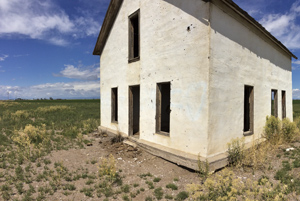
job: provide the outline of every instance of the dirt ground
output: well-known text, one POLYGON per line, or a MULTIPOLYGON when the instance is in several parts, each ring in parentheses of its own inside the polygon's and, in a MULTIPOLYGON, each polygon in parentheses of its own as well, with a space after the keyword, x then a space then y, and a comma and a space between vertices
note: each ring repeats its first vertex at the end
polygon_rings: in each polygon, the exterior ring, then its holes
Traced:
MULTIPOLYGON (((74 148, 67 150, 52 151, 51 153, 33 164, 31 170, 26 169, 27 164, 23 164, 22 168, 31 174, 32 182, 28 184, 24 184, 24 192, 20 194, 16 189, 13 190, 11 200, 28 200, 25 195, 32 185, 35 191, 32 195, 36 200, 65 201, 107 200, 135 200, 139 201, 164 200, 176 200, 176 196, 181 192, 186 190, 187 184, 195 183, 198 184, 204 182, 197 172, 193 171, 152 155, 138 148, 133 147, 123 142, 112 143, 113 136, 101 135, 97 132, 83 136, 88 143, 82 149, 74 148), (104 182, 98 177, 99 165, 103 158, 107 158, 111 155, 115 158, 116 164, 116 170, 121 177, 122 184, 118 186, 112 185, 112 192, 108 197, 104 191, 105 187, 101 187, 100 193, 98 185, 104 182), (56 190, 54 190, 53 183, 55 176, 55 180, 59 186, 56 190), (179 189, 166 188, 168 184, 172 184, 179 189), (59 176, 58 169, 65 169, 65 173, 59 176), (162 197, 158 198, 156 190, 160 188, 160 196, 162 197), (128 192, 121 188, 125 186, 129 187, 128 192), (150 188, 149 182, 154 185, 150 188)), ((292 144, 279 146, 271 152, 267 154, 268 161, 263 168, 256 169, 245 167, 226 167, 234 172, 235 178, 239 178, 244 182, 248 179, 256 181, 263 177, 268 177, 270 182, 275 185, 281 185, 279 181, 274 179, 275 174, 282 168, 283 161, 288 161, 292 166, 291 174, 298 178, 300 167, 300 159, 298 156, 300 153, 300 143, 296 142, 292 144), (294 151, 286 151, 287 148, 294 147, 294 151), (298 160, 299 164, 292 165, 298 160)), ((294 194, 293 196, 289 196, 289 200, 298 200, 298 194, 294 194)), ((221 169, 211 176, 223 173, 221 169)), ((0 184, 3 184, 4 178, 2 177, 0 184)), ((185 200, 192 200, 190 198, 185 200)))
MULTIPOLYGON (((71 149, 66 151, 64 150, 52 152, 50 156, 46 157, 52 161, 49 167, 51 168, 55 162, 62 162, 65 167, 71 171, 75 171, 80 168, 87 169, 89 173, 97 173, 99 166, 99 161, 104 157, 108 157, 111 153, 117 161, 117 170, 121 170, 120 174, 123 178, 123 185, 130 184, 130 192, 134 192, 138 189, 144 188, 146 191, 141 192, 133 198, 128 197, 133 200, 145 200, 149 195, 155 200, 153 195, 154 189, 162 186, 164 197, 166 194, 171 195, 175 198, 178 193, 185 190, 186 184, 199 182, 199 178, 197 173, 191 170, 189 170, 150 154, 138 148, 133 147, 123 143, 123 142, 112 144, 110 136, 101 137, 96 133, 88 134, 88 138, 92 143, 87 146, 83 149, 71 149), (154 183, 155 188, 151 190, 146 183, 146 180, 151 181, 156 177, 161 178, 160 182, 154 183), (174 183, 178 188, 178 190, 173 190, 166 188, 166 184, 174 183), (142 178, 138 175, 150 173, 154 176, 142 178), (92 165, 91 161, 98 161, 92 165), (134 184, 138 184, 138 186, 134 188, 134 184)), ((53 195, 46 198, 46 200, 104 200, 105 196, 98 198, 94 192, 93 197, 88 197, 79 191, 85 186, 87 187, 82 178, 81 180, 71 182, 76 186, 76 190, 69 195, 65 196, 62 192, 58 191, 53 195)), ((108 198, 108 200, 123 200, 121 193, 120 195, 108 198)))

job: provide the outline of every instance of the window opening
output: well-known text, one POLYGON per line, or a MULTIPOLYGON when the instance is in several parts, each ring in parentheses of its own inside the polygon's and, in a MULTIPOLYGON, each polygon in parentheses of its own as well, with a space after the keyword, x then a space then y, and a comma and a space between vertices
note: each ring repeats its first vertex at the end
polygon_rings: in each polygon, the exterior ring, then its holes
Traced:
POLYGON ((286 92, 284 91, 282 91, 282 119, 286 118, 286 92))
POLYGON ((140 56, 140 33, 139 22, 139 10, 129 16, 129 62, 132 62, 138 60, 140 56))
POLYGON ((111 112, 112 122, 118 122, 118 88, 112 88, 111 93, 111 112))
POLYGON ((156 123, 156 132, 164 134, 165 132, 168 136, 168 134, 170 131, 170 111, 171 113, 170 107, 171 99, 170 101, 171 96, 170 91, 171 93, 170 83, 160 83, 158 84, 157 85, 157 103, 156 108, 157 106, 156 123))
POLYGON ((277 94, 277 90, 271 90, 271 115, 277 117, 278 117, 278 101, 277 94))
POLYGON ((254 105, 254 91, 252 86, 245 86, 244 89, 244 130, 244 134, 251 134, 253 133, 253 129, 254 105))

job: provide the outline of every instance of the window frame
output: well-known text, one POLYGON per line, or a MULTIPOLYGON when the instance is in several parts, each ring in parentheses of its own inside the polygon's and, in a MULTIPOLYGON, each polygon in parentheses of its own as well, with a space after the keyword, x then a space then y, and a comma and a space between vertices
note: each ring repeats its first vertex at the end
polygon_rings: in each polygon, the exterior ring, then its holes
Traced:
POLYGON ((278 90, 276 89, 271 89, 271 116, 275 116, 277 119, 278 115, 278 90), (272 108, 272 101, 273 101, 272 97, 274 91, 274 103, 272 108), (272 111, 274 114, 275 115, 272 115, 272 111))
POLYGON ((140 60, 140 9, 139 9, 133 13, 132 14, 128 16, 128 63, 131 63, 140 60), (135 45, 134 34, 133 19, 135 19, 136 17, 138 21, 137 25, 138 37, 137 41, 138 43, 138 55, 136 56, 134 55, 135 49, 134 51, 135 45))
POLYGON ((171 82, 163 82, 161 83, 157 83, 156 86, 156 129, 155 133, 158 134, 170 137, 171 117, 170 119, 171 113, 171 82), (162 85, 166 85, 164 84, 169 84, 170 91, 169 94, 170 98, 169 99, 170 103, 170 107, 169 120, 168 118, 169 122, 168 124, 169 126, 169 132, 163 131, 161 129, 162 113, 161 109, 162 111, 162 85))
POLYGON ((114 123, 118 123, 118 87, 113 87, 115 88, 111 88, 111 122, 114 123))
POLYGON ((244 136, 252 135, 254 132, 254 86, 246 85, 244 85, 244 119, 243 132, 244 136), (245 131, 245 128, 248 128, 249 126, 249 129, 245 131), (247 90, 250 90, 250 92, 247 92, 247 90), (250 105, 247 105, 247 101, 248 103, 250 105), (248 120, 245 118, 249 118, 248 120), (247 123, 248 125, 245 124, 247 123))
POLYGON ((284 90, 281 91, 282 105, 282 119, 285 119, 286 117, 286 91, 284 90))

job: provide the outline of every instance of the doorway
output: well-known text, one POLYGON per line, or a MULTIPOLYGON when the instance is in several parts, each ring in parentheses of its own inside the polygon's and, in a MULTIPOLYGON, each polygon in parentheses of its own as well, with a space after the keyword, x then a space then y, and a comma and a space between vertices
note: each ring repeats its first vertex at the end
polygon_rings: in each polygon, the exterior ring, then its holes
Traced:
POLYGON ((140 86, 138 85, 136 86, 130 86, 129 89, 129 136, 132 136, 136 138, 139 138, 140 130, 140 86))

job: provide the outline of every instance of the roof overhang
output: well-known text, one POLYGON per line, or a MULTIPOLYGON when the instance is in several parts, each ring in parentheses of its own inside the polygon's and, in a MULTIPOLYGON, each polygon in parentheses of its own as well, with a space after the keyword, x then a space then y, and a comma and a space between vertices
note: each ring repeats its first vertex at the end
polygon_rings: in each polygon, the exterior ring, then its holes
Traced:
POLYGON ((93 55, 101 55, 106 43, 108 36, 109 38, 110 31, 112 28, 121 6, 123 2, 123 0, 111 0, 105 17, 99 34, 95 47, 93 53, 93 55))
POLYGON ((268 38, 275 44, 285 52, 292 57, 296 59, 298 59, 291 51, 276 38, 268 31, 258 22, 245 11, 241 8, 235 3, 231 0, 203 0, 206 2, 210 2, 214 4, 222 3, 228 7, 233 11, 243 18, 251 24, 268 38))
MULTIPOLYGON (((101 55, 104 48, 109 35, 119 11, 123 2, 123 0, 111 0, 105 17, 94 49, 93 54, 94 55, 101 55)), ((298 59, 294 54, 277 39, 269 32, 259 23, 245 11, 241 8, 235 3, 231 0, 204 0, 202 1, 214 3, 215 4, 222 3, 228 7, 239 15, 251 24, 262 33, 267 37, 275 44, 285 52, 292 57, 296 59, 298 59)))

